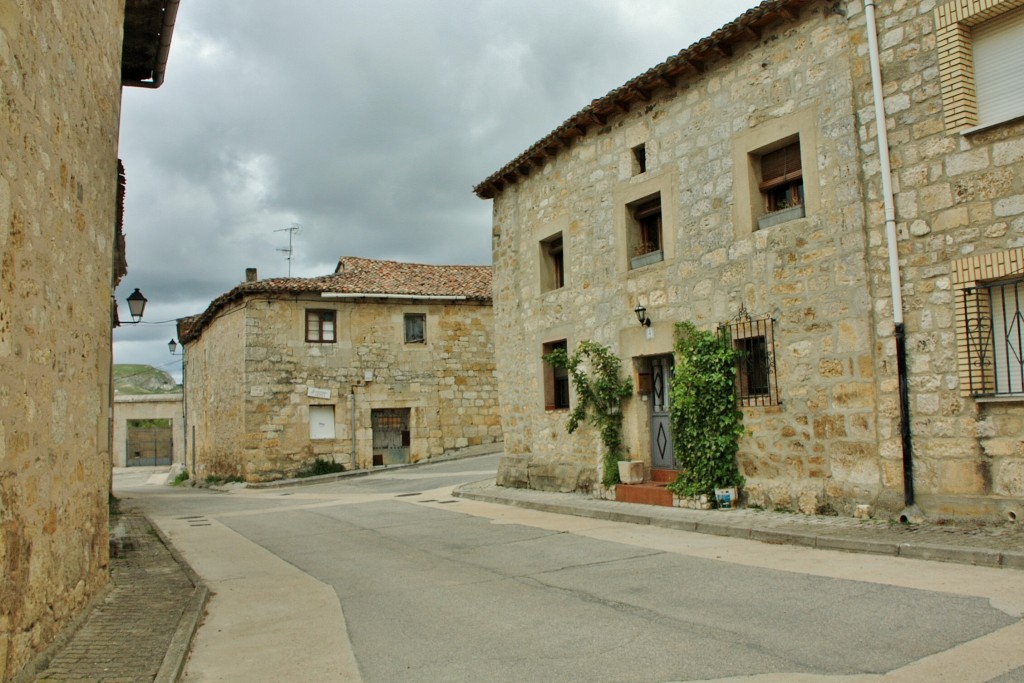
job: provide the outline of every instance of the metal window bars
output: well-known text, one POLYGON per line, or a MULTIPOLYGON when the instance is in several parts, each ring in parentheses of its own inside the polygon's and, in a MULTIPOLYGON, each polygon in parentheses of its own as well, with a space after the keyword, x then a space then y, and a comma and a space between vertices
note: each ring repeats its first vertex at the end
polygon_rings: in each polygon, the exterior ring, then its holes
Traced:
POLYGON ((743 306, 736 318, 720 325, 718 329, 719 335, 730 342, 734 349, 738 350, 736 379, 737 399, 740 406, 768 406, 780 404, 777 379, 774 343, 774 319, 770 316, 753 317, 746 310, 743 306))
POLYGON ((987 283, 964 289, 962 302, 963 340, 961 351, 967 362, 961 379, 966 379, 971 394, 978 396, 1024 395, 1024 315, 1021 310, 1024 299, 1024 280, 987 283))

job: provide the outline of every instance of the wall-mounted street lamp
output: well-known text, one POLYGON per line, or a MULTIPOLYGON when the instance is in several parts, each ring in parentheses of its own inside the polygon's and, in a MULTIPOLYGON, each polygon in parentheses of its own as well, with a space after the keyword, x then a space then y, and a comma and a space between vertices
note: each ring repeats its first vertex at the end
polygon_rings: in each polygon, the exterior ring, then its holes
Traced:
POLYGON ((167 344, 169 351, 172 355, 179 355, 184 356, 184 350, 180 353, 176 353, 178 346, 178 344, 175 339, 172 338, 167 344))
POLYGON ((130 314, 132 318, 131 324, 138 324, 141 320, 148 300, 143 295, 138 288, 135 288, 132 294, 127 297, 130 314))
POLYGON ((642 304, 638 304, 634 310, 639 323, 644 327, 648 327, 651 325, 651 321, 648 317, 646 312, 646 308, 642 304))

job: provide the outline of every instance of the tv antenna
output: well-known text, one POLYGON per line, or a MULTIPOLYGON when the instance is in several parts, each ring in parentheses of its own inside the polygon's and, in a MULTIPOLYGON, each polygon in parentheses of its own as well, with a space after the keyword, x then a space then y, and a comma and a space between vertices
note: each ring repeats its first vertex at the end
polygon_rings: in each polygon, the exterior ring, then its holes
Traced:
POLYGON ((293 223, 290 227, 281 229, 274 230, 274 232, 288 232, 288 246, 285 248, 279 248, 276 250, 286 254, 286 259, 288 262, 288 277, 291 277, 291 265, 294 251, 293 246, 293 236, 299 232, 300 232, 302 226, 297 223, 293 223))

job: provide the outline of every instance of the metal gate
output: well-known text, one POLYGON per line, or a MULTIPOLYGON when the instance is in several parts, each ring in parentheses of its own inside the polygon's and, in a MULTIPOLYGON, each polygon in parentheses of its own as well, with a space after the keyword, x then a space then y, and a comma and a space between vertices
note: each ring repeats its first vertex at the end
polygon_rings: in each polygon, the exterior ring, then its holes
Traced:
POLYGON ((129 427, 127 431, 126 448, 126 466, 168 466, 172 464, 173 442, 173 432, 171 427, 149 427, 137 428, 129 427))
POLYGON ((375 466, 384 465, 403 464, 409 462, 410 433, 409 427, 410 419, 410 408, 396 408, 394 409, 371 409, 371 419, 373 442, 373 462, 375 466))
POLYGON ((670 399, 670 385, 673 368, 673 356, 650 357, 651 377, 651 401, 650 424, 651 454, 651 467, 657 469, 676 469, 669 413, 670 399))

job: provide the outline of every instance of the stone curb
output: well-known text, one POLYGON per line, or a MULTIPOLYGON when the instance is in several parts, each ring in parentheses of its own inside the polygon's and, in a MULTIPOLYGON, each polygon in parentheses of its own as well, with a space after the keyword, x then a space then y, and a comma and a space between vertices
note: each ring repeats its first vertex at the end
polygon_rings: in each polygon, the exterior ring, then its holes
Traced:
POLYGON ((193 592, 183 611, 169 645, 168 650, 154 679, 154 683, 176 683, 181 675, 191 647, 192 641, 202 619, 209 596, 209 590, 157 525, 143 515, 151 528, 194 586, 193 592))
MULTIPOLYGON (((306 486, 335 481, 352 477, 359 477, 381 472, 452 461, 496 453, 501 451, 504 445, 500 442, 496 444, 487 444, 483 446, 476 446, 450 451, 436 457, 430 458, 412 463, 391 465, 369 469, 354 470, 300 478, 286 479, 264 482, 254 482, 237 485, 243 488, 258 489, 270 489, 301 486, 306 486)), ((232 485, 218 485, 206 487, 212 490, 228 491, 232 485)))
POLYGON ((874 554, 999 568, 1024 569, 1024 553, 975 547, 963 547, 930 543, 901 543, 893 540, 860 538, 844 535, 834 528, 822 534, 810 529, 783 529, 750 525, 747 520, 707 519, 707 513, 697 513, 685 518, 656 508, 650 512, 639 512, 635 510, 611 510, 598 505, 604 501, 552 502, 526 499, 475 490, 483 481, 459 486, 451 492, 453 496, 479 501, 602 520, 647 525, 705 534, 759 541, 764 543, 868 554, 874 554))
POLYGON ((197 586, 184 610, 178 625, 169 645, 168 650, 154 679, 154 683, 177 683, 183 671, 191 646, 192 640, 198 628, 204 614, 209 594, 208 588, 202 584, 197 586))

